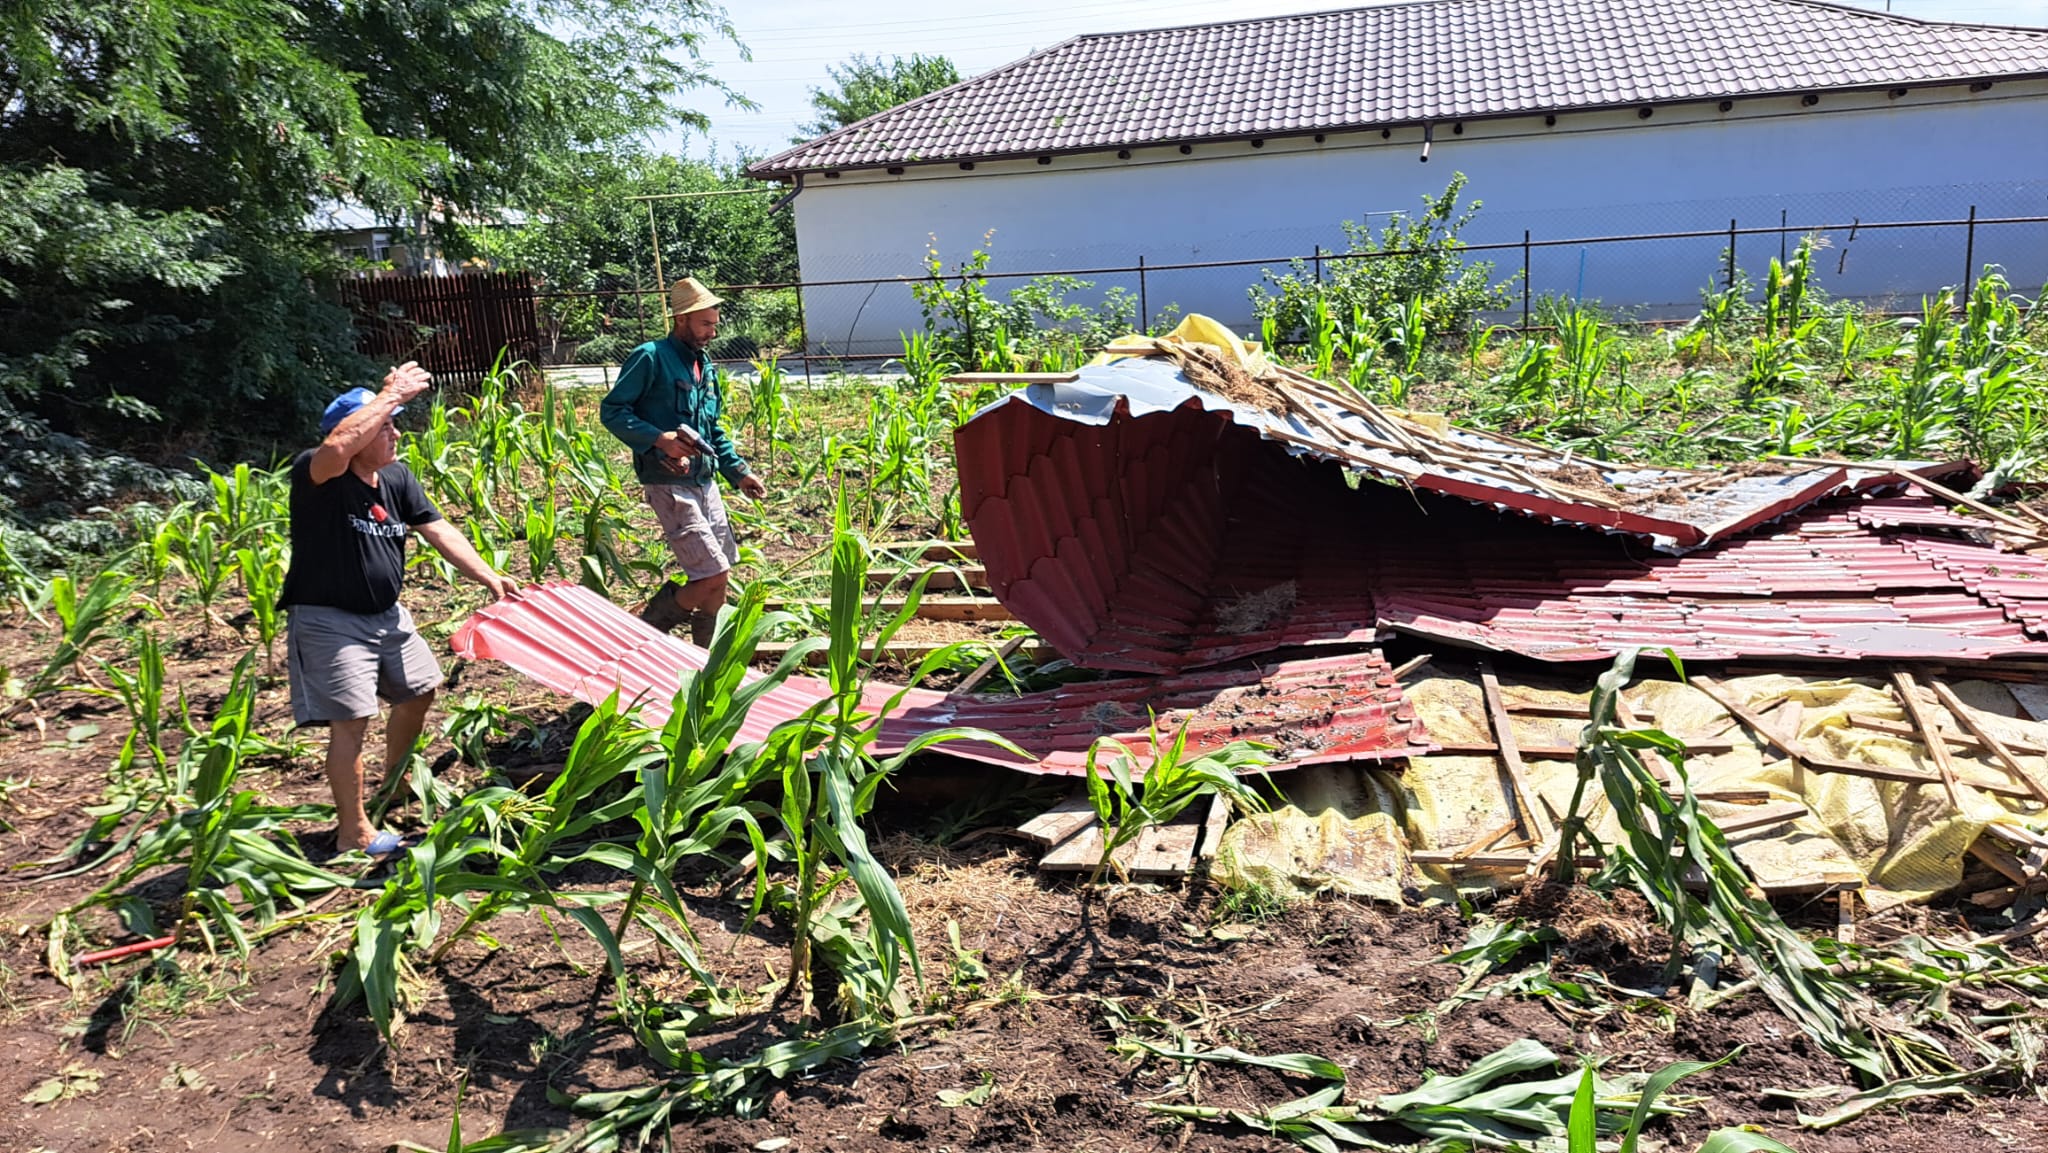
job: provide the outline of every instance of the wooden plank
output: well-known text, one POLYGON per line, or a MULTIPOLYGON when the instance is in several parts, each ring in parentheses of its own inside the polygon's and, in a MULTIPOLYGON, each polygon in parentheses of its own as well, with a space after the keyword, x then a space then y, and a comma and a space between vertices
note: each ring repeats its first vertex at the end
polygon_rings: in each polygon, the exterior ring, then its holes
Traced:
POLYGON ((1778 805, 1761 807, 1757 812, 1724 818, 1710 818, 1724 834, 1734 833, 1772 826, 1800 818, 1809 814, 1808 808, 1803 804, 1795 802, 1787 802, 1778 805))
POLYGON ((1096 821, 1096 816, 1087 798, 1085 789, 1077 789, 1052 808, 1018 826, 1017 833, 1041 845, 1050 847, 1061 843, 1096 821))
POLYGON ((1011 656, 1029 639, 1028 634, 1022 634, 1011 638, 987 658, 947 695, 952 696, 963 696, 973 692, 1004 662, 1011 656))
POLYGON ((2013 754, 2006 745, 1984 726, 1969 707, 1943 682, 1931 680, 1930 684, 1937 697, 1958 723, 1973 736, 2010 772, 2032 791, 2037 799, 2048 804, 2048 790, 2013 754))
POLYGON ((1513 701, 1506 704, 1507 710, 1515 715, 1585 720, 1589 719, 1589 706, 1583 703, 1571 704, 1555 704, 1543 702, 1521 701, 1513 701))
POLYGON ((979 384, 983 383, 1024 385, 1047 383, 1068 383, 1077 381, 1081 378, 1078 372, 964 372, 947 375, 941 379, 946 383, 961 384, 979 384))
MULTIPOLYGON (((1809 753, 1794 740, 1781 735, 1761 716, 1737 702, 1711 679, 1704 676, 1693 676, 1689 682, 1726 710, 1737 724, 1754 732, 1773 748, 1810 769, 1912 784, 1942 784, 1941 776, 1917 770, 1846 761, 1809 753)), ((2031 792, 2020 787, 1970 779, 1964 782, 1976 789, 2000 795, 2031 797, 2031 792)))
POLYGON ((1391 671, 1391 679, 1397 683, 1415 670, 1433 659, 1433 654, 1424 653, 1405 661, 1391 671))
MULTIPOLYGON (((1411 854, 1411 860, 1418 865, 1462 866, 1480 868, 1526 869, 1537 862, 1538 858, 1527 851, 1478 853, 1460 858, 1446 851, 1419 851, 1411 854)), ((1576 860, 1580 868, 1596 868, 1604 863, 1603 858, 1588 854, 1580 854, 1576 860)))
POLYGON ((1856 891, 1852 889, 1845 889, 1839 895, 1837 913, 1837 925, 1836 940, 1846 944, 1853 944, 1855 940, 1855 905, 1856 891))
MULTIPOLYGON (((1567 760, 1576 758, 1578 750, 1576 745, 1540 745, 1518 744, 1517 749, 1523 759, 1567 760)), ((1690 753, 1713 753, 1728 752, 1747 742, 1740 742, 1727 737, 1680 737, 1690 753)), ((1432 742, 1438 745, 1437 755, 1491 755, 1500 752, 1500 746, 1491 742, 1432 742)))
MULTIPOLYGON (((1912 738, 1917 738, 1919 734, 1910 723, 1853 713, 1847 718, 1853 727, 1885 735, 1912 738)), ((1941 733, 1944 740, 1954 748, 1972 752, 1989 750, 1977 736, 1967 731, 1956 731, 1943 726, 1941 733)), ((2048 747, 2024 741, 2001 741, 2010 752, 2022 752, 2034 755, 2048 754, 2048 747)))
POLYGON ((1550 840, 1554 830, 1546 814, 1542 813, 1528 784, 1524 764, 1516 745, 1509 716, 1504 706, 1499 683, 1490 661, 1482 660, 1479 665, 1483 692, 1489 720, 1502 762, 1511 784, 1513 800, 1524 824, 1523 831, 1537 841, 1550 840))
MULTIPOLYGON (((887 658, 913 664, 954 642, 910 641, 895 640, 888 645, 885 654, 887 658)), ((756 660, 779 661, 797 642, 764 642, 756 648, 756 660)), ((827 659, 827 649, 821 647, 806 660, 808 665, 824 665, 827 659)), ((877 660, 872 642, 863 642, 859 655, 862 660, 877 660)))
POLYGON ((1213 794, 1202 821, 1202 835, 1200 839, 1196 859, 1205 864, 1216 858, 1222 837, 1228 825, 1232 809, 1230 801, 1220 794, 1213 794))
MULTIPOLYGON (((988 590, 990 586, 985 568, 978 565, 963 565, 955 567, 936 566, 923 568, 878 567, 870 569, 865 577, 869 591, 879 591, 893 586, 908 589, 922 576, 926 592, 941 592, 961 590, 988 590)), ((823 572, 804 574, 821 578, 830 574, 823 572)))
MULTIPOLYGON (((1042 872, 1070 873, 1092 872, 1100 859, 1105 841, 1102 829, 1091 822, 1089 826, 1053 848, 1040 859, 1039 868, 1042 872)), ((1128 873, 1138 847, 1134 841, 1119 848, 1112 859, 1128 873)))
MULTIPOLYGON (((915 613, 916 619, 971 622, 982 621, 1005 621, 1014 619, 1008 608, 992 597, 972 597, 925 596, 920 598, 915 613)), ((769 600, 766 606, 770 612, 792 607, 826 608, 831 601, 825 597, 801 597, 769 600)), ((908 597, 880 597, 868 603, 884 614, 892 615, 901 611, 908 602, 908 597)))
POLYGON ((890 555, 901 556, 914 560, 945 562, 979 560, 977 546, 971 541, 932 541, 889 542, 877 544, 872 549, 877 556, 890 555))
POLYGON ((1200 824, 1177 822, 1154 826, 1142 830, 1134 843, 1136 850, 1126 868, 1128 875, 1134 878, 1168 878, 1185 876, 1190 871, 1197 846, 1203 830, 1200 824))
POLYGON ((2030 876, 2016 858, 2002 849, 1986 845, 1981 837, 1969 847, 1969 854, 1999 873, 2016 885, 2025 886, 2036 879, 2030 876))
POLYGON ((1896 693, 1936 767, 1950 804, 1960 810, 1962 802, 1958 791, 1956 775, 1947 746, 1939 731, 1927 716, 1920 700, 1917 685, 1911 673, 1903 669, 1893 669, 1891 677, 1896 693))

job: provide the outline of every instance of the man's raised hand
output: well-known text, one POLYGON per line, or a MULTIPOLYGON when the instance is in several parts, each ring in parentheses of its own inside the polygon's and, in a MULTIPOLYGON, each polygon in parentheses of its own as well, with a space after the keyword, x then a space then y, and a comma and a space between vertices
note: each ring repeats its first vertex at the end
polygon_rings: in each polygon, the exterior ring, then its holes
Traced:
POLYGON ((427 390, 431 383, 431 374, 415 362, 409 361, 391 370, 384 379, 383 393, 402 405, 427 390))

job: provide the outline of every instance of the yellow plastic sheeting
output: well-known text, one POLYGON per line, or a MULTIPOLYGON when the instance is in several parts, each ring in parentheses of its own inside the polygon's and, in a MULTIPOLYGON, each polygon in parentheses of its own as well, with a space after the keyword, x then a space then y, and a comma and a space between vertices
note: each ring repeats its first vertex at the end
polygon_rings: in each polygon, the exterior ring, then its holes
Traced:
POLYGON ((1230 328, 1205 315, 1190 314, 1168 335, 1161 337, 1131 334, 1117 338, 1106 345, 1091 364, 1109 364, 1126 357, 1156 355, 1163 352, 1162 345, 1206 345, 1215 349, 1227 360, 1245 371, 1247 375, 1255 379, 1269 375, 1272 370, 1258 342, 1240 339, 1230 328))
MULTIPOLYGON (((1809 770, 1786 759, 1741 727, 1710 697, 1687 684, 1652 680, 1632 685, 1626 694, 1639 722, 1684 737, 1727 736, 1736 742, 1732 751, 1688 757, 1688 776, 1696 792, 1764 790, 1772 801, 1801 801, 1811 813, 1793 821, 1730 835, 1737 856, 1766 888, 1785 890, 1866 881, 1901 899, 1922 899, 1959 883, 1964 855, 1986 824, 1996 821, 2044 827, 2037 805, 1967 787, 1969 780, 2021 784, 1993 760, 1952 748, 1951 761, 1963 783, 1960 812, 1941 787, 1809 770)), ((1816 755, 1880 766, 1913 768, 1932 774, 1936 770, 1917 740, 1849 727, 1850 715, 1905 722, 1885 683, 1874 679, 1808 680, 1787 676, 1757 676, 1722 681, 1721 690, 1816 755)), ((1414 758, 1403 778, 1410 838, 1421 848, 1455 851, 1496 832, 1513 818, 1505 770, 1494 755, 1458 755, 1414 758)), ((1449 744, 1493 741, 1478 680, 1427 671, 1406 690, 1418 717, 1438 741, 1449 744)), ((1589 694, 1502 684, 1515 740, 1521 747, 1574 745, 1584 721, 1514 712, 1516 703, 1585 705, 1589 694)), ((1976 719, 1999 737, 2029 744, 2048 743, 2048 725, 2017 719, 2012 695, 1990 682, 1963 682, 1954 687, 1963 701, 1983 706, 1976 719)), ((1567 811, 1577 776, 1570 760, 1525 758, 1527 784, 1554 821, 1567 811)), ((1596 789, 1587 812, 1598 836, 1611 842, 1619 832, 1596 789)), ((1726 821, 1756 809, 1748 805, 1702 800, 1707 815, 1726 821)), ((1933 722, 1954 730, 1946 710, 1929 700, 1924 709, 1933 722)), ((2021 756, 2022 765, 2048 776, 2048 757, 2021 756)), ((1511 851, 1526 835, 1521 830, 1502 838, 1493 851, 1511 851)), ((1457 874, 1463 886, 1486 880, 1480 869, 1457 874)))
POLYGON ((1351 818, 1332 808, 1312 815, 1290 804, 1274 811, 1246 817, 1233 823, 1223 836, 1211 874, 1230 887, 1258 886, 1283 897, 1302 899, 1325 891, 1398 903, 1419 895, 1420 879, 1411 863, 1400 823, 1393 815, 1378 811, 1351 818))

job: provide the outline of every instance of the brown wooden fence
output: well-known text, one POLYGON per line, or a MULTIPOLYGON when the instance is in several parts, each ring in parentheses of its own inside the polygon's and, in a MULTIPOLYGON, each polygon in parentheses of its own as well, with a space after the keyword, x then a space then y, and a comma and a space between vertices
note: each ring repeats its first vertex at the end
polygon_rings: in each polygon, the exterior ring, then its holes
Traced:
POLYGON ((523 360, 537 363, 540 347, 534 305, 534 284, 529 273, 489 273, 442 277, 414 276, 351 280, 341 285, 341 298, 355 316, 359 349, 375 359, 397 363, 415 359, 444 386, 474 386, 503 355, 506 365, 523 360))

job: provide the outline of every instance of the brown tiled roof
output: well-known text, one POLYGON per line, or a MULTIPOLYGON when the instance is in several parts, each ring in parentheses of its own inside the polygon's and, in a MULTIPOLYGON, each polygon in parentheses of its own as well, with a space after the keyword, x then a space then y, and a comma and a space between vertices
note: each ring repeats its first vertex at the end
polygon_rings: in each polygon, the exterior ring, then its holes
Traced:
POLYGON ((749 169, 754 176, 1122 148, 1148 144, 1293 134, 1380 125, 1848 88, 1876 88, 2048 74, 2048 32, 1928 22, 1806 0, 1426 0, 1419 2, 1226 23, 1079 37, 765 159, 749 169))

